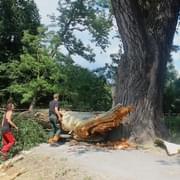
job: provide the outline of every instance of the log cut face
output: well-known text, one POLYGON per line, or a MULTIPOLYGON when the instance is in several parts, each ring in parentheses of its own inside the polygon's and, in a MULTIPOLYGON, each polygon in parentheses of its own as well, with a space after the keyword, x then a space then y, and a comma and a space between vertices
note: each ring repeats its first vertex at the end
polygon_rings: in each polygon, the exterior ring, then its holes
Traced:
POLYGON ((84 122, 80 125, 74 130, 74 137, 75 139, 87 141, 88 139, 95 138, 99 136, 103 136, 104 135, 108 132, 117 127, 122 123, 124 119, 129 113, 134 111, 134 109, 130 106, 124 107, 118 104, 114 108, 107 112, 98 116, 95 118, 89 119, 89 120, 84 122))

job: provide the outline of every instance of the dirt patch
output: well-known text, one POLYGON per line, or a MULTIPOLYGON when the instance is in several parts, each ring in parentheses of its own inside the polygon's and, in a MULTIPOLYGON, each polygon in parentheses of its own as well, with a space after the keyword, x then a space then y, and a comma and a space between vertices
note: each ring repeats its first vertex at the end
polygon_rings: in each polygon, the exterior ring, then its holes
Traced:
POLYGON ((19 180, 99 180, 103 178, 97 175, 99 174, 92 174, 80 167, 78 163, 67 157, 61 151, 57 151, 57 147, 53 147, 47 144, 44 144, 40 146, 32 149, 31 152, 25 155, 24 156, 23 160, 21 160, 8 167, 4 172, 0 172, 0 179, 3 178, 3 180, 10 180, 14 179, 19 180), (23 170, 24 171, 14 178, 13 178, 15 174, 23 170))
MULTIPOLYGON (((175 156, 171 157, 167 156, 166 151, 159 151, 159 149, 150 149, 150 148, 134 150, 115 150, 99 147, 85 143, 81 143, 73 141, 62 144, 56 144, 55 146, 51 146, 47 144, 42 144, 37 147, 32 149, 30 153, 25 155, 23 159, 17 162, 5 172, 9 174, 13 174, 24 168, 24 172, 15 178, 18 180, 116 180, 120 179, 125 180, 139 180, 143 179, 150 180, 157 180, 161 179, 166 180, 172 179, 173 180, 179 180, 180 174, 179 170, 180 166, 180 156, 175 156)), ((11 180, 6 178, 2 180, 11 180)))

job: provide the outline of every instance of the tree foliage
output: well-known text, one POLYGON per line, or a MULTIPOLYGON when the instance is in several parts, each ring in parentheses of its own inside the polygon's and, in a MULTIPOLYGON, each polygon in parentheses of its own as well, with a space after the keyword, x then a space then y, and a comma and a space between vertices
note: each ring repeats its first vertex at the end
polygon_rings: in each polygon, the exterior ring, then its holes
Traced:
POLYGON ((20 60, 12 60, 8 65, 8 69, 7 73, 12 82, 8 89, 10 93, 14 93, 22 96, 21 103, 28 102, 35 98, 39 98, 40 96, 47 95, 47 92, 52 93, 58 91, 60 77, 60 70, 57 63, 55 61, 49 54, 48 50, 42 42, 46 37, 45 31, 43 28, 39 28, 38 35, 33 35, 26 31, 24 32, 24 36, 22 40, 23 46, 23 52, 20 57, 20 60))
POLYGON ((78 55, 90 61, 94 61, 95 54, 93 52, 92 48, 86 44, 79 38, 78 32, 91 33, 91 40, 103 49, 107 47, 109 43, 108 38, 109 31, 112 25, 111 18, 107 9, 101 8, 105 5, 98 1, 85 1, 81 0, 71 1, 59 1, 59 16, 53 18, 58 28, 58 32, 48 31, 43 27, 39 27, 39 15, 34 1, 28 1, 24 0, 18 1, 17 0, 7 1, 2 0, 0 3, 1 12, 2 16, 0 18, 0 30, 2 41, 0 42, 1 50, 1 65, 0 63, 1 82, 5 80, 5 84, 1 83, 1 91, 3 96, 8 94, 14 97, 18 105, 27 105, 30 103, 44 104, 47 108, 47 104, 54 92, 59 92, 62 99, 62 104, 66 104, 71 105, 73 109, 95 110, 101 110, 109 108, 111 104, 110 90, 105 78, 75 64, 72 55, 78 55), (61 48, 61 47, 65 48, 68 53, 64 53, 61 48))
POLYGON ((8 92, 18 100, 22 104, 28 104, 31 102, 35 101, 42 104, 48 103, 53 93, 58 92, 62 98, 62 105, 71 105, 73 109, 90 110, 99 110, 108 109, 111 105, 111 98, 109 92, 109 87, 104 77, 99 77, 94 73, 86 69, 74 64, 74 63, 70 56, 66 56, 60 52, 54 58, 51 55, 53 44, 51 33, 47 32, 45 28, 41 27, 38 30, 38 35, 34 35, 29 33, 29 31, 25 31, 22 41, 23 45, 23 51, 21 55, 19 60, 14 59, 11 61, 0 66, 6 68, 6 76, 8 76, 11 83, 7 88, 8 92))
POLYGON ((16 59, 17 61, 20 59, 20 55, 22 52, 22 45, 23 47, 22 41, 23 33, 26 29, 27 30, 33 34, 37 34, 37 28, 40 24, 40 19, 37 7, 33 0, 0 0, 0 83, 1 94, 2 98, 3 96, 7 97, 8 95, 6 88, 8 86, 11 84, 11 81, 8 74, 6 74, 7 70, 7 67, 5 63, 10 63, 8 62, 13 60, 11 59, 16 59))
POLYGON ((174 112, 178 107, 175 106, 175 102, 177 101, 179 97, 178 92, 178 83, 177 85, 178 80, 177 75, 177 71, 176 71, 174 66, 171 61, 170 63, 168 63, 166 74, 166 77, 164 89, 164 95, 163 110, 165 113, 172 112, 174 112))
POLYGON ((19 57, 20 52, 21 54, 22 46, 21 40, 22 38, 24 29, 25 30, 29 30, 32 34, 37 34, 37 28, 40 24, 40 19, 37 7, 33 0, 0 0, 0 62, 6 62, 11 58, 19 57))
MULTIPOLYGON (((39 27, 40 21, 38 10, 33 0, 0 0, 0 79, 1 83, 0 88, 3 96, 9 94, 14 97, 19 104, 29 104, 35 98, 38 104, 40 103, 46 106, 51 96, 55 92, 59 92, 61 96, 63 105, 71 105, 73 109, 94 110, 104 110, 111 107, 110 84, 114 84, 114 79, 117 78, 117 67, 121 59, 122 51, 111 55, 113 62, 112 64, 106 64, 105 68, 100 68, 92 72, 74 63, 73 55, 78 55, 91 62, 95 61, 95 54, 93 50, 91 42, 96 46, 100 47, 105 51, 109 44, 109 33, 113 25, 110 1, 94 0, 61 0, 58 4, 58 17, 51 16, 52 22, 57 31, 48 31, 43 27, 39 27), (81 36, 87 36, 88 42, 82 41, 81 36)), ((165 89, 166 102, 171 102, 165 104, 176 104, 178 97, 176 93, 179 91, 179 82, 177 78, 172 80, 173 77, 169 76, 166 77, 171 77, 166 84, 165 89)), ((148 4, 139 2, 140 4, 145 5, 144 9, 148 8, 148 4)), ((171 71, 167 71, 172 75, 171 71)))
POLYGON ((111 100, 110 87, 107 82, 106 78, 103 76, 99 76, 93 72, 90 71, 77 65, 70 64, 68 65, 63 66, 63 74, 65 74, 66 78, 62 84, 63 88, 64 88, 64 92, 60 93, 64 95, 64 101, 67 101, 67 103, 71 104, 73 109, 80 110, 108 110, 111 106, 111 100))
POLYGON ((102 3, 97 3, 100 1, 88 0, 60 0, 58 4, 58 8, 59 16, 57 17, 53 16, 51 17, 58 29, 57 34, 58 39, 55 50, 59 47, 63 46, 68 51, 69 55, 77 55, 81 56, 87 60, 91 62, 95 61, 95 55, 91 46, 84 43, 79 37, 83 35, 83 31, 85 36, 91 35, 91 41, 95 43, 96 45, 101 47, 104 51, 107 46, 108 46, 109 42, 108 38, 109 32, 112 26, 112 18, 107 8, 102 8, 102 3))

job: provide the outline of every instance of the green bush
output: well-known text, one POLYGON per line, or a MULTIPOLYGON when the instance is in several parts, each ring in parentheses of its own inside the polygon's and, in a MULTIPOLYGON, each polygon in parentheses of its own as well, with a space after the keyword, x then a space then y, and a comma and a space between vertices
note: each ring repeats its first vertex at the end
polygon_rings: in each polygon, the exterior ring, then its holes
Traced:
MULTIPOLYGON (((17 115, 15 118, 14 116, 14 121, 18 127, 19 129, 18 131, 14 129, 13 128, 13 132, 14 134, 16 139, 16 143, 10 152, 9 157, 12 157, 18 153, 23 150, 27 150, 39 144, 47 141, 47 134, 41 125, 40 125, 35 121, 32 119, 19 118, 17 115)), ((3 137, 0 137, 0 141, 2 138, 3 137)))
POLYGON ((179 145, 180 141, 180 116, 175 116, 177 117, 169 116, 171 117, 166 117, 165 120, 166 126, 168 127, 170 135, 170 141, 176 143, 178 143, 179 145))
POLYGON ((169 117, 167 117, 165 118, 165 122, 171 133, 172 132, 173 133, 174 132, 178 132, 178 130, 180 134, 180 116, 174 116, 176 117, 171 116, 169 117))

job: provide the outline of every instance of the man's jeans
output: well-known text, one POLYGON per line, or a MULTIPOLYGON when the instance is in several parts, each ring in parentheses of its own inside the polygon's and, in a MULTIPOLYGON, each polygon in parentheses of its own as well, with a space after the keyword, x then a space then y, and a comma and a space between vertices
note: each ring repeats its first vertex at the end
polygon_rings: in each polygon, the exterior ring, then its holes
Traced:
POLYGON ((53 114, 49 116, 49 120, 52 128, 52 131, 50 133, 50 137, 53 137, 55 135, 60 135, 61 131, 60 126, 58 122, 57 116, 53 114))

